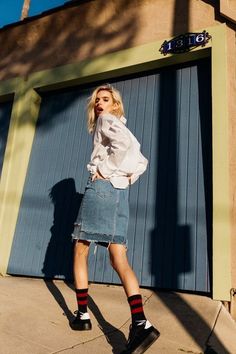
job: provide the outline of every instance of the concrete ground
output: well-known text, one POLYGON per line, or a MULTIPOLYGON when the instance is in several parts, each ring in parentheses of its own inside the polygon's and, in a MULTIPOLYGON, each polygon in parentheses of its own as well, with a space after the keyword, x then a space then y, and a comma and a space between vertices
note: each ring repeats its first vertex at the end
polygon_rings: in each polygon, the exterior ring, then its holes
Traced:
MULTIPOLYGON (((80 353, 87 354, 93 354, 120 353, 124 347, 128 335, 130 320, 130 312, 122 286, 90 284, 89 310, 93 325, 92 331, 80 332, 73 331, 69 326, 69 322, 73 317, 73 313, 76 309, 76 302, 72 286, 62 281, 45 281, 41 279, 37 279, 18 277, 0 277, 0 354, 53 354, 57 353, 70 354, 80 353)), ((215 353, 220 354, 228 353, 236 354, 236 325, 220 301, 213 301, 209 297, 172 292, 165 292, 142 289, 145 305, 145 313, 148 318, 161 332, 161 336, 145 353, 178 354, 190 353, 197 354, 204 353, 211 354, 215 353)))

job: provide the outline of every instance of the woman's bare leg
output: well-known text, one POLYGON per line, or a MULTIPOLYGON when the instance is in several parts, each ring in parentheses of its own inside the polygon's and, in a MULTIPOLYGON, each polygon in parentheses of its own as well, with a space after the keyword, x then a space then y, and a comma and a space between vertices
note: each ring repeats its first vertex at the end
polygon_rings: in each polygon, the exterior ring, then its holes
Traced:
POLYGON ((133 295, 140 294, 140 291, 138 281, 136 276, 134 272, 130 266, 127 257, 127 253, 126 249, 123 245, 117 244, 110 244, 109 249, 111 265, 118 274, 120 278, 127 296, 128 297, 132 296, 133 295))
POLYGON ((75 288, 78 289, 83 289, 88 288, 88 258, 90 242, 81 240, 77 241, 75 241, 74 250, 74 261, 73 266, 74 278, 75 288))
POLYGON ((129 334, 129 338, 127 344, 127 351, 124 353, 131 353, 135 352, 144 353, 149 346, 153 344, 160 334, 158 330, 154 328, 151 324, 146 318, 143 311, 142 299, 137 278, 128 262, 125 246, 116 244, 111 244, 109 247, 111 264, 118 274, 122 282, 125 291, 127 296, 130 307, 132 319, 132 326, 129 334))
POLYGON ((91 330, 92 326, 91 324, 90 317, 87 311, 88 295, 88 266, 87 262, 88 258, 90 242, 81 240, 75 242, 74 249, 74 263, 73 267, 74 275, 74 281, 76 297, 78 308, 77 315, 71 324, 72 329, 81 331, 84 330, 91 330))

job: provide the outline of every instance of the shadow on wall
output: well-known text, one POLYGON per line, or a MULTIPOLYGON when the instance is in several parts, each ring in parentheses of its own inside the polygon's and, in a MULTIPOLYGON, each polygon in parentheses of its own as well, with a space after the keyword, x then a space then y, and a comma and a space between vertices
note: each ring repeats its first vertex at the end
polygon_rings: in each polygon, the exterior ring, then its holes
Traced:
POLYGON ((12 102, 2 102, 4 103, 0 103, 0 176, 1 178, 1 174, 3 163, 5 151, 7 138, 10 121, 10 117, 12 108, 12 102))
POLYGON ((47 278, 62 277, 68 280, 72 280, 73 278, 72 272, 73 256, 73 243, 71 237, 73 230, 73 226, 76 219, 83 195, 76 192, 74 179, 70 178, 61 181, 54 185, 50 191, 50 196, 51 200, 54 205, 54 215, 53 224, 50 230, 51 236, 46 252, 42 271, 46 279, 47 278))
MULTIPOLYGON (((63 295, 55 283, 51 279, 58 276, 65 278, 65 282, 68 287, 73 290, 72 296, 74 296, 74 287, 72 284, 73 277, 72 273, 73 251, 73 244, 70 236, 73 230, 73 225, 76 219, 83 195, 76 192, 74 179, 69 178, 61 181, 52 187, 49 195, 54 206, 54 217, 53 224, 50 230, 51 232, 51 238, 46 253, 43 268, 42 270, 45 276, 44 281, 47 288, 63 311, 63 314, 67 317, 69 324, 73 321, 74 315, 68 307, 63 295)), ((101 330, 104 334, 108 343, 111 345, 113 354, 118 354, 125 347, 126 339, 123 333, 117 328, 108 322, 106 320, 90 295, 88 305, 90 310, 95 317, 101 330)))
POLYGON ((152 246, 151 251, 153 262, 152 274, 154 274, 155 285, 167 289, 178 289, 192 291, 202 291, 210 294, 212 287, 212 268, 211 264, 212 258, 212 174, 211 109, 210 60, 204 59, 184 67, 162 70, 159 76, 159 90, 157 138, 157 167, 155 209, 155 226, 152 232, 152 246))
MULTIPOLYGON (((157 185, 155 215, 156 224, 152 236, 152 240, 151 255, 153 267, 152 272, 154 279, 155 285, 168 289, 189 289, 183 284, 179 284, 183 273, 187 274, 192 272, 195 265, 194 254, 191 254, 191 224, 179 225, 178 221, 180 210, 178 194, 179 190, 178 157, 178 106, 177 77, 174 71, 169 80, 170 84, 167 92, 167 81, 164 75, 160 75, 160 86, 159 84, 160 95, 158 137, 158 146, 157 185), (168 91, 168 97, 165 96, 168 91)), ((214 333, 212 328, 206 322, 186 301, 177 294, 166 294, 156 291, 156 294, 160 299, 171 311, 195 341, 206 353, 229 353, 214 333), (209 343, 212 338, 217 342, 217 351, 214 350, 209 343), (202 329, 202 333, 196 332, 196 327, 202 329), (171 299, 174 295, 175 300, 171 299)), ((208 262, 210 262, 212 253, 211 243, 212 233, 211 227, 212 219, 212 190, 211 173, 207 166, 211 165, 211 147, 210 138, 202 138, 203 164, 204 183, 207 225, 207 240, 208 262), (206 145, 207 140, 209 145, 206 145)), ((182 22, 183 33, 188 32, 189 28, 189 9, 190 3, 188 0, 182 1, 175 0, 175 4, 172 31, 173 37, 176 33, 180 22, 182 22)), ((204 117, 211 121, 211 115, 208 111, 206 118, 203 113, 205 108, 202 104, 211 104, 205 101, 200 91, 199 96, 200 126, 202 136, 211 130, 205 126, 204 117)), ((198 71, 198 81, 203 79, 198 71)), ((210 278, 212 270, 209 264, 210 278)), ((181 85, 186 84, 182 81, 181 85)))
POLYGON ((33 72, 47 69, 73 62, 83 61, 85 58, 96 57, 105 53, 111 53, 118 50, 131 47, 139 30, 139 13, 131 0, 108 1, 105 5, 103 0, 95 1, 75 1, 64 8, 55 12, 32 20, 28 20, 17 26, 0 30, 0 41, 2 49, 0 56, 0 80, 20 76, 26 76, 33 72))

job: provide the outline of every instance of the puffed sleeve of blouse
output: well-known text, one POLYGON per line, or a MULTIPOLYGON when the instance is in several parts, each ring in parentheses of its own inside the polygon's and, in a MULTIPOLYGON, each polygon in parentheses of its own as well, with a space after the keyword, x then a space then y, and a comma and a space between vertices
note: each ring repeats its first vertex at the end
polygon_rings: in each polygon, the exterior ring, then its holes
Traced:
POLYGON ((131 184, 135 183, 141 174, 143 174, 146 169, 147 169, 148 161, 140 152, 140 156, 138 165, 136 170, 135 173, 132 174, 130 178, 131 178, 130 180, 130 184, 131 184))
POLYGON ((104 160, 100 161, 97 167, 99 171, 104 178, 110 177, 116 170, 118 170, 122 162, 126 155, 131 143, 131 139, 128 132, 122 122, 121 122, 115 117, 109 114, 105 114, 99 117, 98 125, 98 129, 101 131, 102 135, 109 139, 109 143, 108 154, 104 160))

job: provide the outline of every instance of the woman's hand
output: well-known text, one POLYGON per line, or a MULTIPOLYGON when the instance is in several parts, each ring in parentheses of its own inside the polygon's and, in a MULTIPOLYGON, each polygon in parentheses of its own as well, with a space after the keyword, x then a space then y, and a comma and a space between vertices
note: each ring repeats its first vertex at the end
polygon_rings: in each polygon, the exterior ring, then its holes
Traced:
POLYGON ((128 181, 129 181, 129 185, 131 185, 131 175, 127 175, 128 181))
POLYGON ((92 181, 94 181, 96 179, 105 179, 99 172, 98 170, 96 173, 92 175, 92 181))
MULTIPOLYGON (((107 179, 103 177, 99 172, 98 170, 96 173, 92 175, 92 181, 96 180, 97 179, 107 179)), ((127 176, 129 183, 130 185, 131 183, 131 175, 129 175, 127 176)))

